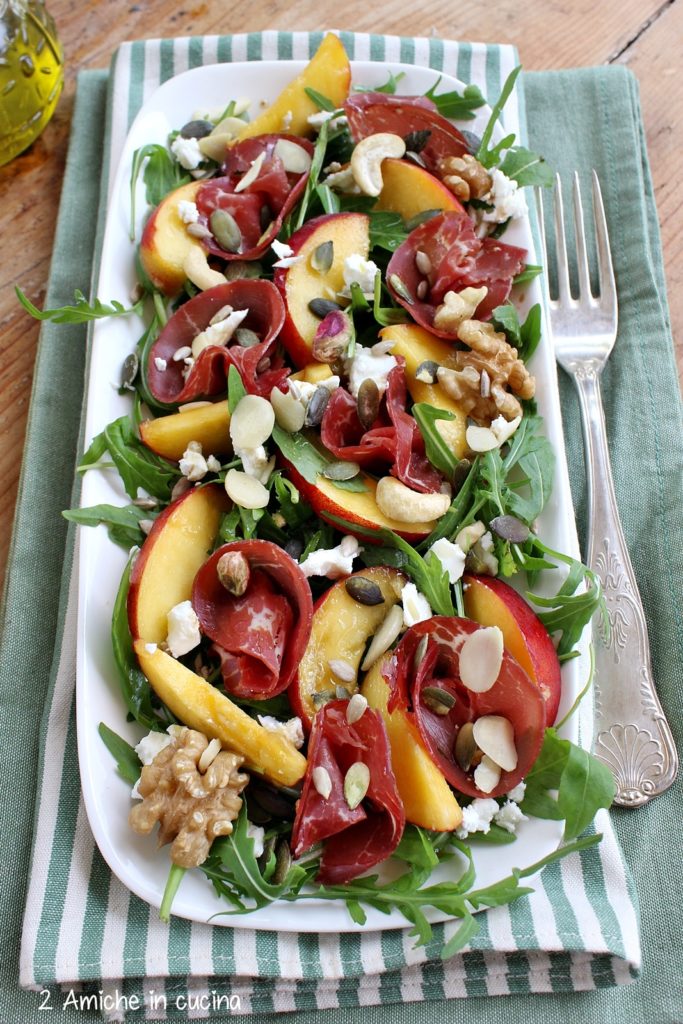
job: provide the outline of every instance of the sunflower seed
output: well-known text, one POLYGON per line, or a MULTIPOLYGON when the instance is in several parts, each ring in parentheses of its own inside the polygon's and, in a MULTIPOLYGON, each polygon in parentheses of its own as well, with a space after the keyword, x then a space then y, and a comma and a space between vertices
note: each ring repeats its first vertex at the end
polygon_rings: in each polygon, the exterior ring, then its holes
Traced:
POLYGON ((353 479, 359 474, 360 470, 359 464, 355 462, 343 460, 329 463, 322 471, 322 475, 328 479, 335 481, 345 481, 353 479))
POLYGON ((346 709, 346 719, 349 724, 353 724, 361 718, 365 712, 368 706, 367 698, 360 693, 356 693, 351 696, 346 709))
POLYGON ((174 486, 171 492, 171 500, 172 502, 176 500, 190 489, 192 485, 188 478, 184 476, 181 476, 174 486))
POLYGON ((209 223, 212 232, 218 244, 226 253, 238 253, 242 242, 242 233, 234 217, 226 210, 218 208, 210 214, 209 223))
POLYGON ((516 544, 522 544, 527 540, 530 534, 529 527, 524 523, 515 517, 510 515, 502 515, 491 520, 489 525, 493 532, 503 539, 516 544))
POLYGON ((398 604, 392 607, 373 638, 361 666, 362 671, 368 671, 377 660, 391 647, 403 628, 404 622, 403 610, 398 604))
POLYGON ((420 154, 412 150, 406 150, 405 157, 413 163, 420 167, 426 169, 427 167, 426 163, 420 154))
POLYGON ((311 313, 322 320, 327 314, 333 311, 338 311, 342 309, 340 304, 331 300, 322 298, 314 298, 308 303, 308 307, 311 313))
POLYGON ((425 299, 427 295, 428 289, 428 282, 426 279, 422 279, 417 286, 416 291, 417 298, 421 301, 425 299))
POLYGON ((209 743, 202 754, 198 762, 197 767, 201 773, 205 773, 221 751, 221 741, 214 737, 209 743))
POLYGON ((309 426, 318 426, 321 422, 331 394, 328 388, 320 385, 313 394, 307 406, 305 423, 309 426))
POLYGON ((446 716, 455 704, 455 698, 453 694, 439 687, 433 686, 428 686, 421 690, 421 698, 423 703, 432 711, 440 716, 446 716))
POLYGON ((311 777, 314 788, 326 801, 331 794, 332 788, 332 783, 330 775, 327 769, 323 766, 318 766, 313 769, 311 777))
POLYGON ((134 382, 137 376, 139 367, 139 359, 136 352, 132 352, 126 358, 123 363, 121 371, 120 386, 128 390, 135 390, 134 382))
POLYGON ((478 750, 474 737, 473 726, 471 722, 466 722, 459 728, 454 745, 454 755, 457 762, 461 769, 466 772, 470 769, 478 750))
POLYGON ((417 268, 420 273, 426 276, 432 271, 432 263, 428 254, 421 250, 417 250, 415 254, 415 263, 417 268))
POLYGON ((368 792, 370 780, 370 774, 368 766, 363 762, 356 762, 351 765, 346 774, 344 780, 344 795, 348 806, 352 810, 357 808, 368 792))
POLYGON ((384 597, 380 588, 377 583, 363 576, 351 576, 345 582, 345 588, 350 597, 359 603, 368 606, 374 606, 384 603, 384 597))
POLYGON ((357 413, 361 424, 365 430, 369 430, 377 418, 381 399, 379 389, 375 381, 370 378, 366 378, 362 382, 358 390, 357 399, 357 413))
POLYGON ((491 381, 488 372, 484 369, 482 369, 480 377, 480 396, 487 399, 490 395, 490 391, 491 381))
POLYGON ((414 300, 403 280, 395 273, 389 276, 388 282, 391 287, 399 297, 409 304, 413 304, 414 300))
POLYGON ((328 665, 333 674, 338 678, 345 682, 353 682, 356 678, 356 670, 352 664, 342 659, 329 659, 328 665))
POLYGON ((334 258, 334 245, 332 240, 327 240, 316 247, 311 255, 310 260, 311 267, 320 274, 324 274, 331 268, 334 258))
POLYGON ((143 497, 145 498, 137 498, 133 500, 132 504, 139 508, 147 510, 151 510, 157 508, 158 504, 157 500, 153 498, 143 497))

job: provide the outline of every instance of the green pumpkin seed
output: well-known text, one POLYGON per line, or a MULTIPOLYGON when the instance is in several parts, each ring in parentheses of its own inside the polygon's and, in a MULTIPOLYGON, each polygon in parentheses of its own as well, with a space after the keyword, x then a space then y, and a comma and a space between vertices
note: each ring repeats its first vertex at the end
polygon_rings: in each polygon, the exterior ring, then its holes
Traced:
POLYGON ((288 841, 283 838, 277 846, 275 854, 275 866, 272 878, 273 884, 278 885, 282 884, 285 880, 290 870, 292 862, 292 857, 288 841))
POLYGON ((524 523, 512 515, 502 515, 491 520, 489 525, 493 532, 503 539, 516 544, 522 544, 527 540, 530 534, 529 527, 524 523))
POLYGON ((357 413, 361 424, 365 430, 369 430, 377 418, 381 399, 379 389, 375 381, 370 378, 366 378, 362 382, 359 388, 357 398, 357 413))
POLYGON ((436 361, 430 360, 424 360, 417 367, 415 375, 416 380, 430 384, 436 384, 439 365, 436 361))
POLYGON ((213 122, 203 119, 195 119, 188 122, 180 129, 179 134, 181 137, 186 139, 193 138, 198 139, 203 138, 210 134, 214 128, 213 122))
POLYGON ((240 346, 244 348, 250 348, 260 344, 261 340, 257 333, 248 328, 238 327, 235 331, 235 338, 240 346))
POLYGON ((363 762, 354 762, 346 773, 344 780, 344 794, 348 807, 352 810, 357 808, 368 792, 370 780, 370 772, 368 766, 363 762))
POLYGON ((469 722, 465 722, 459 729, 456 738, 454 748, 454 753, 457 763, 464 772, 469 771, 478 750, 474 737, 473 723, 469 722))
POLYGON ((322 475, 327 478, 334 481, 346 481, 354 478, 360 473, 360 467, 358 463, 350 461, 336 461, 328 464, 323 470, 322 475))
POLYGON ((313 693, 312 696, 312 701, 316 708, 319 708, 328 702, 335 699, 335 691, 331 690, 321 690, 313 693))
POLYGON ((330 398, 330 390, 324 386, 319 386, 313 394, 307 406, 305 422, 307 426, 318 426, 321 422, 326 408, 330 398))
POLYGON ((350 597, 359 603, 368 606, 375 606, 384 603, 384 597, 380 588, 377 583, 363 576, 352 576, 347 579, 345 583, 345 588, 350 597))
POLYGON ((122 366, 120 382, 121 387, 128 390, 135 390, 134 382, 137 376, 139 367, 139 359, 136 352, 132 352, 125 359, 122 366))
POLYGON ((310 260, 311 267, 316 271, 321 274, 327 273, 331 267, 334 259, 334 247, 332 239, 319 244, 311 255, 310 260))
POLYGON ((211 213, 209 223, 212 233, 218 244, 225 252, 234 253, 239 252, 242 242, 242 233, 235 219, 228 211, 218 208, 211 213))
POLYGON ((426 635, 421 638, 414 655, 413 664, 414 671, 417 671, 425 656, 426 655, 429 643, 429 637, 426 635))
POLYGON ((263 269, 261 263, 257 261, 251 261, 233 260, 228 263, 224 270, 224 273, 227 281, 233 281, 239 279, 247 279, 258 278, 262 276, 263 269))
POLYGON ((421 698, 423 703, 431 710, 438 715, 442 716, 446 716, 455 704, 455 697, 449 692, 439 687, 433 686, 427 686, 421 692, 421 698))

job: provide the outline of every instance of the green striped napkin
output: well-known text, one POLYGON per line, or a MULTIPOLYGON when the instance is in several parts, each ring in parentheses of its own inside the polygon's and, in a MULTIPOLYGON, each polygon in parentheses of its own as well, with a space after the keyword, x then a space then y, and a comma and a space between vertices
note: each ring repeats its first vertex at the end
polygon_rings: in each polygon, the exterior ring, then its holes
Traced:
MULTIPOLYGON (((79 794, 73 700, 76 600, 72 534, 67 543, 59 612, 53 602, 43 623, 21 601, 21 578, 35 599, 35 547, 30 543, 25 498, 40 488, 34 469, 41 458, 59 460, 58 441, 75 436, 77 391, 82 355, 73 353, 81 329, 44 329, 53 351, 41 349, 29 440, 27 472, 9 588, 4 669, 22 652, 19 691, 10 690, 9 719, 21 734, 21 701, 40 668, 27 649, 27 629, 56 631, 55 658, 45 701, 36 785, 35 832, 21 946, 20 984, 35 991, 67 1021, 83 1021, 87 1010, 102 1011, 109 1020, 222 1019, 228 1015, 344 1008, 354 1021, 353 1008, 387 1005, 397 1021, 405 1011, 400 1004, 478 996, 577 992, 627 984, 638 976, 641 962, 638 913, 631 879, 607 813, 596 822, 605 837, 601 845, 547 868, 536 881, 533 896, 480 915, 480 931, 464 952, 443 963, 437 951, 455 929, 450 924, 436 925, 433 943, 416 951, 405 930, 326 936, 253 931, 242 918, 238 928, 212 927, 174 918, 168 927, 110 873, 95 847, 79 794)), ((108 183, 130 121, 157 84, 188 67, 219 61, 306 58, 318 47, 322 33, 266 33, 262 34, 126 43, 116 52, 109 83, 101 211, 106 205, 108 183)), ((89 267, 89 235, 82 216, 97 203, 92 171, 102 157, 101 127, 93 116, 102 97, 103 76, 81 76, 49 301, 52 305, 67 301, 89 267)), ((350 54, 357 59, 412 62, 449 72, 495 97, 517 58, 511 47, 340 33, 350 54)), ((41 545, 49 564, 58 565, 59 552, 50 523, 32 525, 33 543, 41 545)), ((506 128, 524 131, 524 115, 517 95, 506 108, 506 128)), ((631 111, 630 78, 616 70, 617 93, 631 111)), ((554 138, 562 157, 561 132, 549 121, 534 130, 554 138)), ((497 1000, 478 1006, 482 1019, 513 1019, 490 1008, 497 1000)), ((533 89, 537 110, 544 107, 541 79, 533 89)), ((10 792, 4 810, 20 814, 16 798, 10 792)), ((389 1020, 377 1010, 368 1010, 368 1023, 389 1020)), ((553 95, 559 104, 567 82, 558 83, 553 95)), ((29 1016, 42 1021, 37 996, 29 1016)), ((581 490, 580 468, 573 461, 574 479, 581 490)), ((662 586, 672 586, 668 571, 662 574, 662 586)), ((524 1018, 537 1019, 529 1005, 524 1018)), ((658 280, 651 291, 658 300, 658 280)))

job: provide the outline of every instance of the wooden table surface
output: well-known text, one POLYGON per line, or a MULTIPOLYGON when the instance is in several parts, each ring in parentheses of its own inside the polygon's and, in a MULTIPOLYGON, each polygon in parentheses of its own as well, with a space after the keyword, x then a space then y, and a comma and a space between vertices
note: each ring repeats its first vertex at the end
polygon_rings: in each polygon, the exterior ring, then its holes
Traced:
POLYGON ((101 0, 48 0, 48 7, 57 23, 66 58, 66 85, 55 116, 39 140, 28 151, 0 171, 0 238, 5 239, 0 276, 0 323, 2 327, 2 359, 0 363, 0 477, 5 482, 0 494, 0 572, 4 572, 20 469, 17 453, 22 450, 39 326, 25 315, 14 298, 14 285, 18 282, 36 304, 42 305, 49 273, 51 252, 78 72, 85 68, 106 68, 118 42, 133 38, 254 31, 270 28, 311 30, 329 27, 359 31, 507 42, 517 45, 525 69, 541 69, 613 63, 626 63, 639 77, 645 126, 659 212, 679 373, 683 379, 683 248, 677 243, 683 231, 683 208, 678 170, 683 143, 683 118, 677 116, 683 103, 683 80, 679 70, 683 37, 683 0, 501 0, 487 5, 475 0, 424 0, 420 5, 403 0, 369 4, 363 0, 348 0, 345 6, 326 0, 253 0, 243 6, 193 0, 186 4, 171 0, 152 0, 106 3, 101 0), (7 259, 7 239, 17 239, 7 259))

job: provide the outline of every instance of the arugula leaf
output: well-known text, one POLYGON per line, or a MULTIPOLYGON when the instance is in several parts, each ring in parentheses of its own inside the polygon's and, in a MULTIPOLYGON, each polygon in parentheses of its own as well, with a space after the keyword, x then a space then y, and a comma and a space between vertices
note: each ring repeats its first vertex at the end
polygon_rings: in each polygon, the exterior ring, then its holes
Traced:
POLYGON ((457 466, 458 460, 436 426, 436 422, 440 420, 452 420, 456 417, 448 411, 434 407, 427 403, 422 402, 414 404, 411 411, 417 423, 425 443, 426 454, 429 461, 449 479, 452 480, 457 466))
POLYGON ((538 265, 527 264, 524 269, 517 276, 513 278, 512 285, 519 285, 530 282, 543 272, 543 268, 538 265))
POLYGON ((354 91, 359 92, 375 92, 394 95, 396 92, 398 83, 405 77, 405 72, 400 72, 395 76, 390 70, 387 82, 379 86, 364 86, 360 85, 354 86, 354 91))
POLYGON ((403 218, 399 213, 384 211, 370 211, 369 243, 371 249, 377 247, 393 252, 404 242, 408 235, 403 218))
MULTIPOLYGON (((293 230, 298 230, 303 224, 306 219, 308 208, 318 185, 320 175, 325 159, 325 153, 328 141, 329 127, 328 122, 324 122, 320 127, 318 136, 315 144, 308 176, 303 195, 299 203, 297 214, 293 221, 293 230)), ((286 231, 287 238, 293 231, 286 231)))
POLYGON ((554 182, 554 172, 542 156, 522 146, 514 146, 509 149, 500 165, 500 169, 507 177, 516 181, 519 186, 532 186, 551 187, 554 182))
POLYGON ((433 86, 424 94, 426 98, 431 99, 435 104, 439 113, 448 119, 464 121, 474 119, 476 115, 472 112, 485 104, 486 100, 478 87, 473 84, 467 85, 462 94, 454 91, 436 94, 436 90, 442 80, 440 75, 433 86))
POLYGON ((533 549, 569 566, 569 572, 556 594, 550 598, 527 591, 527 598, 540 609, 548 609, 536 613, 550 634, 559 633, 557 652, 561 661, 566 659, 577 645, 585 627, 591 620, 596 612, 600 612, 604 630, 608 628, 608 618, 604 595, 599 577, 590 569, 574 559, 548 547, 536 537, 531 541, 533 549), (584 591, 578 588, 585 584, 584 591))
POLYGON ((109 535, 114 541, 127 549, 135 545, 142 545, 145 535, 140 526, 141 521, 155 518, 159 513, 160 509, 152 510, 143 509, 134 505, 120 507, 106 504, 101 504, 85 508, 77 508, 63 511, 62 515, 67 520, 81 525, 94 526, 104 523, 109 529, 109 535))
MULTIPOLYGON (((127 494, 132 498, 136 498, 140 488, 152 496, 166 502, 170 500, 171 492, 180 475, 178 468, 166 460, 150 451, 135 435, 132 423, 128 417, 122 417, 107 425, 103 433, 107 449, 120 476, 127 494)), ((92 468, 88 463, 78 468, 92 468)))
POLYGON ((505 148, 509 148, 514 142, 514 134, 506 136, 497 146, 489 148, 495 126, 509 97, 512 92, 521 69, 521 65, 513 69, 504 84, 501 93, 493 107, 489 119, 482 135, 480 145, 474 157, 486 168, 490 168, 496 164, 501 151, 505 148))
POLYGON ((392 305, 388 307, 382 307, 381 303, 382 299, 382 285, 381 274, 379 270, 375 277, 373 304, 373 315, 376 322, 383 326, 387 326, 395 324, 404 323, 409 320, 409 315, 403 308, 392 305))
POLYGON ((305 87, 304 91, 313 102, 318 106, 319 110, 329 112, 333 112, 338 109, 332 102, 330 99, 316 90, 310 87, 305 87))
POLYGON ((239 372, 235 366, 231 364, 228 370, 228 408, 231 415, 233 414, 237 405, 241 399, 247 395, 247 392, 239 372))
MULTIPOLYGON (((478 457, 473 462, 460 488, 455 495, 447 512, 440 519, 437 525, 429 535, 419 546, 420 551, 427 550, 438 540, 443 537, 453 538, 464 524, 465 519, 473 519, 472 508, 473 494, 479 478, 480 468, 478 457)), ((461 464, 467 465, 467 460, 462 460, 461 464)))
MULTIPOLYGON (((273 429, 272 437, 283 456, 288 460, 307 482, 315 484, 318 477, 332 460, 328 459, 303 433, 289 433, 277 425, 273 429)), ((367 487, 359 477, 346 481, 331 481, 339 489, 356 492, 367 492, 367 487)))
POLYGON ((27 297, 17 285, 14 291, 23 308, 35 319, 42 321, 50 321, 58 324, 65 323, 76 324, 109 317, 125 316, 133 313, 140 314, 142 310, 143 299, 127 309, 121 302, 114 300, 108 305, 95 298, 90 305, 82 292, 77 288, 74 292, 74 304, 50 309, 39 310, 27 297))
POLYGON ((130 185, 131 219, 130 224, 130 236, 131 242, 135 237, 136 197, 136 187, 140 172, 146 161, 144 176, 147 203, 154 207, 172 190, 191 181, 191 177, 180 166, 165 146, 157 143, 149 143, 134 151, 131 170, 130 185))
POLYGON ((496 329, 504 332, 510 344, 517 348, 519 357, 525 361, 529 360, 536 350, 541 340, 541 306, 537 303, 530 309, 524 322, 520 323, 517 308, 510 302, 495 308, 492 313, 491 319, 496 329))
POLYGON ((322 205, 325 212, 329 214, 335 214, 341 212, 341 204, 340 197, 327 185, 323 182, 316 185, 316 193, 322 205))
POLYGON ((98 725, 98 732, 105 745, 116 761, 116 767, 122 778, 132 786, 137 782, 140 776, 142 766, 135 750, 130 744, 102 722, 98 725))

